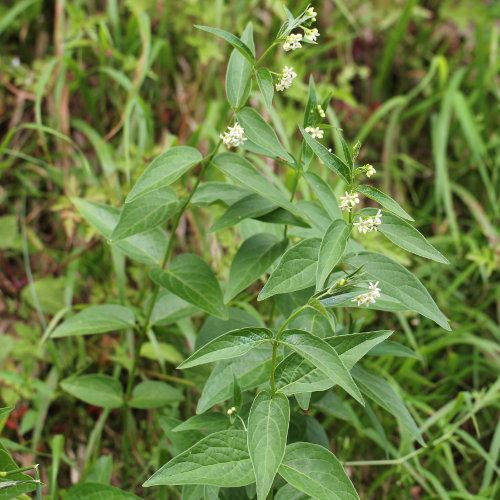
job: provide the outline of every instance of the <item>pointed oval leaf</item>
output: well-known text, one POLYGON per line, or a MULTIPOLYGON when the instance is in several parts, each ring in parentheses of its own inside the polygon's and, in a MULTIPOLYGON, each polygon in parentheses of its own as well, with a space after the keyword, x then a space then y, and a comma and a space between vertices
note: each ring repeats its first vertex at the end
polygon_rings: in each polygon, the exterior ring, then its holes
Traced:
POLYGON ((85 481, 77 484, 69 489, 67 493, 67 498, 74 500, 94 500, 98 499, 115 500, 141 500, 135 495, 112 486, 95 482, 89 482, 85 481))
MULTIPOLYGON (((421 233, 407 222, 389 212, 382 210, 382 224, 377 228, 381 233, 397 246, 414 254, 445 264, 449 264, 449 262, 435 247, 431 245, 421 233)), ((361 212, 368 215, 375 215, 376 209, 366 209, 361 212)))
POLYGON ((197 149, 187 146, 178 146, 172 148, 155 158, 146 168, 137 181, 128 195, 126 201, 128 203, 145 194, 171 184, 175 181, 191 168, 200 162, 203 158, 201 154, 197 149))
POLYGON ((93 374, 69 378, 61 382, 62 389, 78 399, 92 405, 110 409, 121 407, 123 404, 123 390, 119 381, 109 375, 93 374))
POLYGON ((228 415, 225 415, 221 413, 213 412, 208 412, 198 415, 194 415, 183 422, 173 429, 174 432, 190 431, 194 430, 211 431, 221 431, 227 429, 230 423, 228 415))
POLYGON ((160 291, 156 299, 150 320, 151 324, 164 325, 175 323, 182 319, 193 315, 201 311, 198 308, 182 299, 168 290, 165 289, 160 291))
POLYGON ((178 455, 160 469, 142 485, 146 487, 160 485, 204 484, 225 487, 237 487, 247 485, 255 481, 255 477, 248 452, 246 431, 232 429, 214 433, 204 438, 187 450, 178 455))
POLYGON ((141 409, 159 408, 174 403, 178 403, 184 399, 182 392, 176 389, 170 385, 164 382, 150 380, 152 381, 147 381, 141 382, 134 387, 131 399, 126 402, 131 407, 141 409))
POLYGON ((414 219, 394 200, 388 195, 374 187, 367 185, 359 185, 356 189, 356 191, 373 200, 380 204, 383 207, 397 215, 402 218, 410 221, 414 221, 414 219))
POLYGON ((294 163, 294 160, 281 144, 278 139, 275 132, 272 128, 260 115, 257 111, 249 107, 245 107, 236 113, 236 116, 239 122, 244 129, 244 134, 249 140, 280 158, 290 163, 294 163))
POLYGON ((267 233, 258 233, 245 240, 237 252, 231 265, 229 279, 224 298, 225 302, 230 300, 264 274, 285 249, 287 245, 287 240, 279 240, 275 235, 267 233))
POLYGON ((178 207, 178 198, 174 191, 167 186, 162 188, 148 192, 146 195, 136 198, 131 202, 125 203, 121 211, 118 223, 111 236, 112 243, 152 229, 162 224, 169 218, 174 215, 178 207))
POLYGON ((347 256, 344 262, 353 268, 356 269, 363 265, 362 272, 365 279, 373 281, 378 281, 382 296, 386 295, 388 298, 393 299, 405 306, 410 310, 418 312, 424 316, 434 321, 445 329, 450 330, 448 320, 440 310, 426 289, 418 279, 403 266, 384 255, 373 252, 365 251, 347 256))
MULTIPOLYGON (((239 108, 245 104, 251 89, 251 78, 253 66, 249 60, 240 53, 239 49, 234 49, 231 54, 227 67, 225 87, 228 100, 233 108, 239 108)), ((241 37, 241 41, 247 45, 254 52, 253 32, 252 23, 248 23, 241 37)))
MULTIPOLYGON (((167 238, 165 232, 159 228, 143 233, 138 234, 112 244, 113 246, 132 259, 150 265, 160 265, 167 246, 167 238)), ((70 199, 87 222, 108 240, 111 238, 111 235, 118 222, 120 215, 119 209, 111 206, 76 198, 70 199)))
POLYGON ((256 397, 251 408, 248 420, 248 448, 256 478, 257 500, 265 500, 272 486, 274 479, 285 453, 290 415, 290 409, 287 397, 279 392, 273 395, 266 391, 262 391, 256 397))
POLYGON ((311 135, 305 131, 304 127, 298 126, 307 144, 321 161, 329 168, 345 181, 348 184, 350 184, 351 178, 351 170, 341 159, 331 152, 323 145, 311 137, 311 135))
POLYGON ((285 330, 280 338, 280 342, 296 352, 328 376, 327 377, 343 388, 347 392, 355 399, 363 405, 363 399, 360 392, 346 367, 337 353, 334 348, 325 341, 307 332, 300 330, 285 330))
POLYGON ((360 500, 357 492, 338 459, 330 451, 319 445, 299 442, 287 446, 284 459, 279 469, 279 473, 288 483, 317 500, 360 500))
POLYGON ((135 324, 135 318, 133 312, 126 307, 112 304, 102 304, 104 305, 93 306, 83 310, 66 320, 53 331, 50 338, 57 338, 71 336, 85 335, 101 333, 129 328, 133 328, 135 324))
POLYGON ((199 25, 195 25, 195 27, 201 30, 206 31, 222 38, 232 45, 236 49, 253 65, 255 58, 251 48, 234 35, 231 33, 221 29, 212 27, 199 25))
POLYGON ((274 88, 273 79, 270 71, 266 68, 262 67, 256 71, 256 77, 259 88, 262 94, 265 105, 270 111, 272 108, 272 102, 274 94, 274 88))
POLYGON ((180 364, 178 368, 187 368, 219 360, 241 356, 256 347, 264 343, 269 342, 272 338, 272 332, 266 328, 250 327, 231 331, 216 338, 199 349, 185 361, 180 364))
POLYGON ((227 320, 228 314, 223 302, 221 289, 219 283, 208 264, 199 256, 192 254, 183 254, 174 258, 170 264, 169 268, 166 272, 159 268, 154 268, 150 270, 149 274, 152 280, 186 301, 213 315, 227 320))
POLYGON ((318 256, 321 240, 317 238, 311 238, 302 241, 286 251, 275 270, 273 271, 266 284, 258 296, 259 301, 263 300, 273 295, 281 293, 287 293, 306 288, 314 284, 315 280, 318 256))
POLYGON ((344 253, 348 239, 350 234, 351 228, 343 219, 338 219, 333 221, 327 230, 323 238, 319 251, 316 279, 316 289, 317 291, 323 288, 326 280, 342 257, 344 253))
POLYGON ((249 190, 243 187, 225 182, 206 182, 198 187, 191 200, 191 205, 208 206, 214 204, 219 204, 227 207, 235 203, 242 198, 252 193, 249 190))

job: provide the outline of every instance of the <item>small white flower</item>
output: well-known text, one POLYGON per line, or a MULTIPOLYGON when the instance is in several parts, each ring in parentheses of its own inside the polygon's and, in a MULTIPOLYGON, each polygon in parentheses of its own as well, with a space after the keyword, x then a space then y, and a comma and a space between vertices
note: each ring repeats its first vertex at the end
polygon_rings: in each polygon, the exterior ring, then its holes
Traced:
POLYGON ((365 166, 364 164, 365 172, 367 177, 370 177, 376 173, 376 169, 370 164, 366 164, 365 166))
POLYGON ((321 36, 317 28, 307 29, 305 27, 304 32, 304 39, 312 42, 316 42, 317 37, 321 36))
POLYGON ((374 230, 377 231, 378 227, 382 222, 381 220, 382 214, 379 208, 375 216, 362 216, 358 222, 354 222, 353 225, 357 227, 358 231, 362 234, 365 234, 374 230))
POLYGON ((317 139, 317 138, 322 139, 324 135, 324 131, 322 130, 318 127, 311 127, 309 126, 305 128, 305 131, 309 133, 312 137, 312 138, 317 139))
POLYGON ((318 104, 317 107, 318 113, 321 118, 325 118, 326 114, 321 105, 318 104))
POLYGON ((294 78, 298 75, 293 71, 293 67, 289 67, 285 66, 282 71, 280 76, 280 80, 275 86, 277 91, 283 91, 289 88, 292 84, 294 78))
POLYGON ((376 299, 381 297, 380 290, 382 289, 378 288, 379 280, 375 283, 369 282, 369 287, 370 292, 364 293, 359 295, 352 299, 352 302, 357 302, 358 306, 364 305, 375 304, 376 303, 376 299))
POLYGON ((237 411, 236 407, 233 407, 229 409, 228 408, 227 413, 229 415, 231 415, 237 411))
POLYGON ((233 127, 228 127, 228 131, 227 131, 220 135, 220 137, 223 141, 224 145, 229 148, 237 147, 243 144, 247 139, 244 135, 244 129, 240 126, 238 122, 236 122, 233 127))
POLYGON ((341 210, 350 212, 352 208, 354 208, 356 204, 360 204, 359 194, 354 192, 348 193, 346 190, 345 195, 346 196, 340 197, 341 203, 338 207, 342 209, 341 210))
POLYGON ((13 59, 12 57, 11 64, 12 66, 17 68, 18 67, 20 66, 21 62, 19 57, 14 57, 13 59))
POLYGON ((297 34, 290 34, 286 39, 283 45, 283 49, 286 51, 295 50, 302 47, 301 43, 300 42, 302 41, 303 35, 299 33, 295 33, 297 34))
POLYGON ((306 10, 306 15, 308 15, 311 19, 312 21, 316 21, 316 18, 317 14, 313 7, 311 7, 306 10))

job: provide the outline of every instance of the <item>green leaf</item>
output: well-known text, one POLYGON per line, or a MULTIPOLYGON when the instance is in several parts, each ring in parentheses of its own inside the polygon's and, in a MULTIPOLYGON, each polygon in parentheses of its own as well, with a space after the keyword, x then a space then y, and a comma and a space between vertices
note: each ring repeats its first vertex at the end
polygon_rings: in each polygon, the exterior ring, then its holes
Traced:
POLYGON ((269 380, 271 364, 272 349, 270 344, 264 344, 248 352, 243 357, 217 362, 204 387, 197 406, 197 413, 202 413, 213 406, 231 398, 233 394, 233 388, 234 376, 236 376, 242 390, 245 391, 251 390, 269 380))
POLYGON ((272 103, 274 92, 274 88, 273 79, 270 71, 266 68, 262 67, 256 71, 256 77, 259 88, 262 94, 265 105, 270 111, 272 108, 272 103))
POLYGON ((87 335, 125 329, 134 327, 135 323, 135 318, 133 312, 126 307, 118 305, 104 304, 86 308, 66 320, 53 331, 50 338, 57 338, 71 336, 87 335))
POLYGON ((276 474, 284 456, 285 452, 290 416, 290 409, 287 397, 279 392, 273 395, 263 390, 257 395, 252 405, 248 419, 248 448, 256 478, 257 494, 257 500, 265 500, 274 480, 276 474))
MULTIPOLYGON (((26 474, 20 472, 16 473, 12 473, 5 477, 0 477, 0 500, 9 500, 17 497, 22 498, 21 495, 24 493, 30 492, 36 489, 36 485, 32 482, 33 478, 26 474), (11 486, 5 487, 5 484, 1 483, 16 482, 18 483, 11 486)), ((6 472, 18 469, 19 467, 11 457, 0 440, 0 471, 6 472)))
POLYGON ((67 498, 73 500, 96 500, 100 499, 111 500, 140 500, 138 497, 131 493, 123 491, 115 487, 109 485, 93 482, 87 482, 87 481, 78 484, 70 488, 67 493, 67 498))
POLYGON ((247 218, 257 217, 265 214, 277 208, 277 205, 273 202, 264 198, 257 194, 253 193, 239 200, 229 207, 226 211, 211 227, 209 231, 212 232, 218 231, 235 225, 247 218))
POLYGON ((355 399, 363 405, 363 399, 359 390, 353 380, 348 370, 337 353, 334 348, 325 341, 307 332, 300 330, 287 330, 283 332, 279 342, 288 347, 297 353, 323 372, 329 379, 340 386, 355 399))
POLYGON ((123 392, 122 387, 119 381, 108 375, 92 374, 68 378, 61 382, 62 389, 78 399, 83 401, 88 404, 110 409, 121 407, 123 404, 123 392))
POLYGON ((337 135, 341 143, 343 154, 347 163, 351 170, 352 171, 354 164, 351 149, 345 140, 341 132, 340 134, 340 131, 337 135))
POLYGON ((236 49, 253 65, 255 57, 251 48, 231 33, 218 28, 211 27, 199 25, 193 25, 199 29, 205 31, 220 37, 227 41, 231 45, 236 49))
POLYGON ((275 203, 281 207, 300 217, 301 215, 296 208, 281 191, 280 191, 267 179, 248 161, 235 153, 227 153, 219 153, 214 159, 215 166, 227 176, 263 197, 275 203))
POLYGON ((274 496, 274 500, 314 500, 311 497, 296 489, 289 484, 286 484, 280 488, 274 496))
MULTIPOLYGON (((382 211, 382 223, 377 229, 392 242, 401 248, 417 255, 445 264, 449 264, 449 261, 436 249, 431 245, 421 233, 407 222, 392 214, 390 212, 382 211)), ((376 209, 364 209, 362 212, 363 215, 375 215, 376 209)))
POLYGON ((423 360, 422 356, 421 356, 408 347, 397 342, 387 340, 382 343, 372 348, 369 352, 370 355, 380 356, 387 355, 401 357, 411 358, 419 360, 423 360))
POLYGON ((231 331, 216 338, 203 346, 177 367, 183 369, 219 360, 241 356, 256 347, 264 343, 269 342, 272 338, 272 332, 266 328, 253 327, 249 327, 231 331))
POLYGON ((392 212, 398 216, 402 218, 410 221, 414 221, 414 219, 394 200, 388 195, 374 187, 367 185, 359 185, 356 189, 356 191, 373 200, 380 204, 383 207, 392 212))
POLYGON ((200 257, 196 255, 187 253, 178 256, 173 259, 167 271, 158 268, 154 268, 150 270, 149 274, 152 280, 186 301, 215 316, 226 319, 228 314, 223 302, 222 293, 219 283, 208 264, 200 257))
MULTIPOLYGON (((248 98, 251 88, 251 79, 253 64, 244 56, 240 53, 238 49, 234 49, 231 54, 227 67, 225 87, 228 101, 233 108, 239 108, 245 104, 248 98)), ((252 23, 248 23, 241 37, 241 41, 247 45, 254 52, 253 32, 252 23)))
POLYGON ((168 384, 160 381, 145 381, 136 385, 133 390, 131 399, 126 403, 133 408, 144 409, 159 408, 173 403, 177 403, 183 400, 184 398, 181 392, 168 384))
POLYGON ((161 359, 176 365, 183 361, 183 357, 175 347, 170 344, 162 342, 157 342, 154 344, 150 342, 144 342, 141 347, 140 352, 140 356, 148 359, 155 360, 161 359))
POLYGON ((324 286, 326 280, 342 257, 344 253, 349 236, 352 228, 342 219, 335 219, 327 230, 323 238, 319 251, 316 278, 316 291, 321 290, 324 286))
POLYGON ((280 256, 287 246, 287 240, 280 240, 274 235, 267 233, 258 233, 245 240, 237 252, 231 265, 228 284, 225 293, 224 299, 226 303, 246 288, 267 271, 276 259, 280 256))
POLYGON ((309 223, 306 222, 302 219, 297 217, 285 209, 279 207, 275 209, 268 212, 263 215, 254 217, 257 220, 268 223, 279 224, 292 225, 300 227, 307 228, 311 227, 309 223))
POLYGON ((445 329, 451 330, 447 319, 439 309, 429 293, 419 280, 402 265, 383 255, 377 253, 364 251, 356 254, 349 254, 343 261, 353 268, 356 269, 362 265, 363 278, 372 281, 379 281, 382 297, 386 296, 406 306, 408 310, 416 311, 434 321, 445 329))
MULTIPOLYGON (((158 228, 145 233, 141 233, 112 244, 116 248, 132 259, 150 265, 160 265, 167 246, 167 238, 165 232, 158 228)), ((120 212, 118 208, 77 198, 70 199, 87 222, 92 226, 104 237, 109 240, 113 231, 117 224, 120 216, 120 212)))
POLYGON ((173 429, 174 432, 198 430, 218 431, 225 430, 229 425, 229 420, 227 416, 216 412, 209 412, 198 415, 194 415, 183 422, 173 429))
POLYGON ((119 220, 111 235, 111 243, 127 238, 136 234, 148 231, 162 224, 169 218, 174 215, 178 207, 178 199, 174 191, 168 187, 163 187, 152 191, 148 191, 145 195, 134 198, 133 201, 125 203, 121 211, 119 220))
POLYGON ((350 184, 351 176, 351 170, 342 160, 313 138, 300 126, 298 126, 307 144, 321 161, 331 170, 344 180, 348 184, 350 184))
POLYGON ((331 188, 322 178, 315 174, 308 171, 305 175, 306 179, 324 208, 332 220, 343 218, 342 212, 339 207, 339 204, 331 188))
POLYGON ((285 456, 279 470, 279 474, 291 485, 317 500, 359 500, 358 494, 338 459, 330 451, 319 445, 299 442, 287 446, 285 456))
POLYGON ((193 315, 200 311, 198 308, 189 303, 167 290, 160 290, 155 303, 151 317, 151 324, 164 325, 175 323, 182 319, 193 315))
POLYGON ((356 366, 352 371, 353 376, 356 380, 363 393, 377 404, 396 417, 401 424, 409 431, 413 438, 421 444, 425 446, 422 436, 415 422, 403 402, 388 383, 383 378, 360 366, 356 366))
POLYGON ((275 132, 269 124, 261 117, 257 111, 250 107, 246 107, 236 112, 237 119, 244 129, 244 135, 252 142, 270 152, 274 155, 284 160, 289 163, 295 163, 293 158, 282 146, 277 137, 275 132))
POLYGON ((321 240, 317 238, 310 238, 302 241, 286 251, 276 268, 272 273, 258 297, 259 302, 273 295, 281 293, 287 293, 306 288, 314 284, 315 282, 317 263, 321 240))
POLYGON ((152 191, 168 186, 174 182, 192 167, 201 162, 203 158, 201 154, 197 149, 186 146, 179 146, 171 148, 166 152, 158 156, 148 165, 131 190, 126 199, 126 203, 130 203, 141 196, 152 191))
POLYGON ((175 457, 161 468, 142 485, 146 487, 160 485, 203 484, 225 487, 233 487, 244 486, 254 482, 255 478, 247 448, 247 437, 245 431, 232 429, 218 432, 209 435, 184 452, 175 457))
POLYGON ((191 200, 192 205, 207 206, 218 203, 227 207, 235 203, 242 198, 250 194, 249 190, 240 186, 230 184, 226 182, 206 182, 198 187, 191 200))

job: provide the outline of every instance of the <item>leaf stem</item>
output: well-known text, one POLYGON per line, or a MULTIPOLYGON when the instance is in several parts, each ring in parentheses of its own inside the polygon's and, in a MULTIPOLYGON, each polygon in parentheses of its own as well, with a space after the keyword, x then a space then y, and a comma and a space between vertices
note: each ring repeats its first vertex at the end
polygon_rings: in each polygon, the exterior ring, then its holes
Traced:
POLYGON ((254 68, 256 68, 261 63, 271 50, 276 46, 277 42, 275 40, 264 52, 256 62, 255 61, 254 68))

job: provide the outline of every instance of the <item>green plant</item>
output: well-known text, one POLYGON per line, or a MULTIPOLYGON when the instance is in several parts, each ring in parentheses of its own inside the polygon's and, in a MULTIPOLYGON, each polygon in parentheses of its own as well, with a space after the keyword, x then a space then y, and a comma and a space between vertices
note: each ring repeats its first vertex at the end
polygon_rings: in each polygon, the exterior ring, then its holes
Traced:
POLYGON ((392 331, 386 330, 359 333, 363 319, 351 317, 351 308, 367 306, 383 311, 415 311, 448 329, 448 322, 420 281, 397 262, 382 254, 365 250, 362 245, 366 234, 379 232, 401 248, 440 263, 447 260, 408 222, 413 220, 389 195, 359 180, 374 173, 371 165, 355 166, 361 145, 349 146, 337 130, 340 148, 336 155, 318 141, 331 126, 323 124, 330 97, 319 98, 312 77, 300 133, 303 140, 286 146, 259 112, 246 105, 253 86, 260 88, 262 104, 271 116, 274 91, 285 91, 297 75, 287 66, 279 75, 264 66, 265 58, 277 45, 292 50, 302 43, 314 43, 318 33, 311 27, 315 12, 309 8, 296 18, 287 10, 287 19, 270 45, 256 59, 251 24, 246 27, 241 39, 218 28, 198 27, 226 39, 234 48, 226 74, 226 93, 231 109, 229 127, 207 156, 190 146, 174 146, 156 158, 133 184, 121 209, 76 197, 72 200, 82 216, 110 242, 117 263, 125 256, 148 266, 153 292, 134 307, 122 303, 95 305, 46 330, 45 338, 51 346, 54 339, 123 330, 128 338, 138 338, 132 361, 120 363, 126 368, 126 386, 121 386, 122 368, 117 364, 112 375, 76 373, 61 383, 63 390, 88 403, 104 408, 85 454, 91 456, 110 411, 121 408, 124 425, 124 440, 134 439, 133 409, 158 408, 183 401, 182 392, 156 379, 138 382, 139 354, 176 361, 179 353, 157 339, 155 330, 166 314, 182 319, 203 312, 220 320, 249 324, 220 335, 209 331, 208 338, 179 368, 192 369, 209 362, 216 362, 198 401, 198 413, 172 430, 179 433, 196 430, 191 445, 156 472, 145 485, 184 485, 184 496, 214 498, 218 489, 243 488, 238 494, 243 498, 285 497, 295 488, 317 499, 358 497, 338 458, 314 440, 297 440, 289 430, 289 421, 299 415, 296 408, 308 409, 312 398, 332 394, 329 389, 338 385, 363 406, 365 395, 395 415, 410 439, 423 443, 420 431, 402 401, 383 379, 357 364, 367 354, 404 353, 403 346, 387 340, 392 331), (228 208, 211 229, 215 231, 231 227, 248 218, 258 221, 233 258, 224 292, 212 269, 198 254, 176 253, 176 232, 185 213, 219 203, 228 208), (271 270, 270 276, 259 294, 259 317, 242 320, 230 305, 247 303, 257 298, 254 283, 271 270), (269 162, 277 164, 291 180, 291 191, 284 187, 269 168, 269 162), (333 173, 346 187, 340 205, 330 186, 333 173), (385 209, 366 208, 355 211, 361 195, 374 201, 385 209), (311 171, 315 156, 323 163, 328 181, 311 171), (311 199, 295 200, 300 183, 312 194, 311 199), (191 177, 194 169, 198 168, 189 192, 176 181, 191 177), (215 168, 227 181, 204 182, 215 168), (230 148, 244 146, 245 154, 219 151, 223 144, 230 148), (206 411, 231 399, 227 412, 206 411), (169 220, 169 237, 160 226, 169 220), (309 40, 296 36, 300 26, 309 40), (253 404, 247 400, 257 388, 253 404), (199 430, 209 430, 208 436, 200 435, 199 430))

